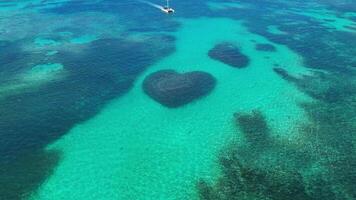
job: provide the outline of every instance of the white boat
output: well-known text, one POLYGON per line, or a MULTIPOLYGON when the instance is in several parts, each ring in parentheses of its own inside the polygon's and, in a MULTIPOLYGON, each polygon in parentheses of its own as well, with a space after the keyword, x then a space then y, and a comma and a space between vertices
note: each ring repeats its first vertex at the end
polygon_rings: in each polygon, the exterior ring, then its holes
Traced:
POLYGON ((171 14, 175 12, 174 9, 172 9, 169 5, 169 0, 167 0, 166 6, 162 7, 161 10, 166 13, 169 14, 171 14))

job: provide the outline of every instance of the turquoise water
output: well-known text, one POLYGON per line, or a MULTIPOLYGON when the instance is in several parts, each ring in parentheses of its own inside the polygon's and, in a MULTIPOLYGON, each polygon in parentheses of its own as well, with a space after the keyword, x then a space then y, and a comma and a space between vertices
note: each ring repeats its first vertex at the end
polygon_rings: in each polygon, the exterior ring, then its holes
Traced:
MULTIPOLYGON (((356 124, 355 41, 356 3, 343 4, 309 1, 305 3, 278 1, 171 1, 177 13, 167 15, 143 2, 99 0, 88 2, 66 0, 38 1, 29 0, 16 2, 6 1, 0 3, 0 109, 4 111, 0 116, 1 153, 0 170, 0 199, 127 199, 131 200, 156 199, 174 200, 181 199, 305 199, 355 199, 355 141, 356 124), (151 73, 168 69, 184 74, 197 70, 212 75, 216 81, 214 88, 207 94, 176 108, 168 107, 146 94, 142 84, 151 73), (228 43, 248 58, 248 64, 240 69, 209 56, 209 51, 218 45, 228 43), (258 45, 271 47, 260 50, 258 45)), ((175 84, 175 89, 184 84, 201 89, 205 86, 191 86, 188 78, 175 84)), ((222 55, 223 59, 233 59, 235 55, 222 55)), ((167 92, 179 92, 173 89, 167 92)), ((187 88, 185 94, 192 88, 187 88)))
MULTIPOLYGON (((214 162, 216 153, 229 138, 233 137, 234 127, 230 120, 232 113, 238 111, 247 111, 255 108, 258 102, 258 108, 268 113, 271 120, 275 121, 275 125, 282 133, 292 129, 297 120, 304 117, 303 112, 294 103, 308 98, 291 86, 283 85, 283 81, 271 71, 273 64, 266 64, 263 54, 256 58, 256 62, 251 64, 251 70, 237 71, 207 58, 207 51, 218 42, 227 40, 237 42, 245 48, 246 54, 255 53, 253 39, 258 41, 265 42, 264 38, 252 34, 247 38, 240 40, 235 39, 248 33, 241 24, 227 19, 214 19, 202 18, 193 20, 184 20, 181 30, 176 33, 176 52, 152 66, 141 76, 132 90, 122 98, 113 101, 94 118, 74 128, 66 136, 49 147, 49 149, 60 149, 66 155, 52 176, 41 188, 39 194, 39 199, 65 198, 71 195, 73 199, 87 198, 98 186, 104 188, 92 198, 106 199, 110 198, 127 199, 175 199, 194 198, 194 186, 198 178, 214 176, 214 162), (181 72, 196 70, 203 70, 215 75, 219 84, 212 94, 196 103, 174 110, 163 107, 150 99, 142 92, 141 85, 142 79, 149 73, 163 69, 167 69, 167 65, 181 72), (78 179, 84 184, 85 190, 73 197, 78 179), (264 74, 264 79, 245 74, 264 74), (95 146, 101 147, 92 152, 87 150, 95 146), (66 183, 74 183, 71 190, 66 183), (139 113, 139 118, 131 116, 135 113, 139 113), (188 44, 198 45, 199 50, 188 44), (221 32, 213 32, 217 27, 221 32), (230 85, 236 81, 239 85, 230 85), (274 93, 270 92, 274 87, 274 93), (63 188, 57 187, 63 184, 63 188)), ((285 48, 281 47, 281 53, 273 56, 283 56, 286 60, 278 60, 282 63, 297 59, 295 54, 285 48)), ((291 63, 290 69, 298 72, 298 64, 291 63)))

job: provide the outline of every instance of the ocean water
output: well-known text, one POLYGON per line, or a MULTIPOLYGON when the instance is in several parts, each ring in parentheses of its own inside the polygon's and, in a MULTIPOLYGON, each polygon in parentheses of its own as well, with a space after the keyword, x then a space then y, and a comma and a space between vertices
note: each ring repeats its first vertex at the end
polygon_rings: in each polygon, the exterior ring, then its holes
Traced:
POLYGON ((90 1, 68 0, 23 0, 17 1, 0 1, 0 199, 53 200, 66 199, 175 200, 188 199, 197 200, 272 199, 355 199, 356 175, 356 137, 356 2, 343 0, 332 1, 314 0, 301 1, 267 0, 252 0, 171 1, 175 14, 165 14, 153 5, 164 5, 165 1, 100 0, 90 1), (195 85, 188 72, 198 71, 210 74, 216 81, 210 92, 178 107, 168 107, 143 91, 144 79, 160 70, 175 70, 183 79, 169 80, 163 83, 174 84, 173 90, 167 89, 169 99, 183 87, 185 94, 205 89, 205 85, 195 85), (228 50, 218 54, 222 61, 210 56, 211 50, 222 44, 232 47, 249 61, 242 67, 230 66, 226 60, 238 59, 238 55, 228 50))

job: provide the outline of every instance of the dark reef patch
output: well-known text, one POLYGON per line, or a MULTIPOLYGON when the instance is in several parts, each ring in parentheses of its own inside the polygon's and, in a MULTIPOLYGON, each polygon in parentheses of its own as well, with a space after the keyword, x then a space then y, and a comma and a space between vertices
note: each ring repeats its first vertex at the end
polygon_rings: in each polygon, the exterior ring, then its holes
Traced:
POLYGON ((8 41, 1 41, 0 44, 0 85, 5 83, 13 79, 22 70, 32 67, 34 65, 45 62, 45 56, 38 52, 32 53, 23 51, 21 44, 25 40, 16 41, 12 42, 8 41))
POLYGON ((301 200, 308 200, 315 199, 308 192, 308 187, 304 182, 302 174, 292 166, 283 164, 283 162, 290 162, 286 159, 294 158, 298 155, 297 161, 304 162, 303 156, 303 152, 298 152, 299 150, 294 149, 287 145, 276 140, 272 141, 270 134, 270 130, 261 112, 255 110, 250 114, 234 114, 239 127, 244 136, 249 138, 249 142, 245 145, 241 146, 234 144, 229 145, 219 156, 219 163, 221 167, 222 175, 215 184, 212 185, 200 180, 197 185, 201 200, 228 200, 269 199, 283 200, 291 198, 301 200), (266 156, 272 157, 272 159, 265 159, 266 156), (268 145, 260 145, 265 143, 268 145))
POLYGON ((314 184, 310 187, 315 187, 323 191, 329 190, 325 185, 335 184, 340 191, 334 191, 337 197, 333 198, 329 197, 325 197, 324 192, 315 192, 320 196, 324 197, 324 199, 348 199, 347 196, 354 198, 356 197, 356 192, 354 191, 356 176, 353 169, 356 165, 356 161, 355 150, 354 142, 356 139, 354 134, 356 131, 356 120, 355 116, 356 110, 356 82, 354 78, 355 73, 350 73, 346 74, 342 73, 320 73, 308 76, 304 76, 300 78, 295 78, 290 75, 288 80, 299 89, 315 99, 314 103, 304 103, 300 106, 305 109, 310 122, 302 127, 299 134, 308 140, 305 145, 309 145, 312 154, 319 158, 317 163, 324 169, 320 172, 328 179, 322 186, 317 178, 318 174, 313 175, 314 184))
POLYGON ((214 188, 215 187, 213 187, 205 181, 203 180, 199 180, 197 184, 197 188, 199 192, 199 199, 204 200, 215 200, 219 199, 218 195, 214 188))
POLYGON ((250 114, 243 113, 243 114, 239 113, 235 113, 234 116, 238 125, 238 126, 245 137, 250 143, 267 143, 265 142, 269 140, 268 139, 270 133, 269 128, 265 119, 261 112, 255 110, 250 114))
POLYGON ((258 43, 260 44, 256 44, 256 50, 261 51, 271 52, 275 52, 276 50, 276 49, 273 45, 269 44, 262 44, 258 43))
POLYGON ((195 71, 182 74, 177 73, 173 70, 162 70, 151 74, 146 77, 143 83, 143 89, 145 93, 158 102, 165 106, 172 108, 178 107, 186 104, 192 101, 208 94, 215 87, 216 81, 214 77, 208 73, 199 71, 195 71))
POLYGON ((324 20, 322 21, 331 22, 335 22, 335 19, 329 19, 325 18, 321 20, 324 20))
POLYGON ((40 150, 36 152, 28 152, 21 155, 10 161, 2 159, 0 162, 0 186, 0 195, 1 199, 8 200, 14 200, 27 199, 32 193, 35 190, 45 181, 47 176, 51 175, 54 169, 57 165, 60 159, 60 153, 55 151, 42 151, 40 150))
POLYGON ((344 26, 344 28, 346 28, 352 31, 356 31, 356 26, 344 26))
MULTIPOLYGON (((337 179, 330 179, 329 171, 324 171, 323 166, 311 173, 304 174, 305 170, 309 167, 312 162, 315 165, 323 165, 323 162, 341 162, 342 160, 332 160, 327 159, 321 162, 320 161, 319 149, 315 147, 311 149, 309 145, 319 145, 314 141, 301 145, 294 142, 274 138, 269 134, 271 131, 261 112, 254 111, 250 114, 234 114, 243 135, 258 135, 257 140, 255 136, 246 143, 238 145, 233 142, 225 148, 219 155, 219 162, 222 174, 217 181, 213 184, 200 180, 197 185, 198 191, 202 200, 248 200, 250 199, 283 200, 291 198, 299 200, 340 199, 346 199, 345 192, 334 186, 337 179), (267 145, 258 145, 265 141, 267 145), (261 132, 266 133, 260 138, 261 132), (250 132, 259 132, 253 134, 250 132)), ((307 140, 312 140, 312 137, 308 137, 307 140)), ((347 164, 349 172, 351 169, 347 164)), ((341 180, 347 177, 342 177, 341 180)))
MULTIPOLYGON (((273 71, 277 74, 284 79, 288 81, 294 82, 298 81, 298 79, 288 74, 288 73, 285 69, 277 67, 276 67, 272 69, 274 70, 273 71)), ((274 65, 277 66, 279 65, 274 65)))
MULTIPOLYGON (((0 199, 21 199, 12 197, 15 195, 20 196, 27 195, 28 191, 36 188, 50 173, 60 157, 51 154, 46 154, 44 148, 67 133, 73 126, 90 118, 103 108, 107 102, 114 98, 125 94, 132 86, 137 76, 152 63, 169 54, 174 50, 173 42, 174 38, 163 36, 154 36, 143 41, 135 42, 123 39, 105 39, 97 40, 89 44, 79 53, 63 50, 49 58, 43 53, 24 52, 17 43, 4 45, 0 47, 10 50, 1 55, 0 76, 8 77, 5 84, 17 84, 16 75, 20 74, 37 64, 52 63, 63 63, 66 75, 60 79, 56 79, 34 87, 30 87, 6 94, 4 98, 0 98, 0 158, 0 169, 6 169, 10 166, 14 167, 10 170, 0 172, 0 180, 8 180, 2 183, 1 187, 7 189, 0 190, 0 199), (33 156, 33 151, 38 155, 46 156, 33 156)), ((0 86, 4 85, 4 80, 0 80, 0 86)))
POLYGON ((240 68, 242 68, 247 67, 250 61, 248 57, 240 52, 239 48, 234 45, 234 44, 229 43, 225 42, 227 43, 222 43, 218 44, 212 49, 210 50, 208 54, 210 58, 217 60, 233 67, 240 68))
POLYGON ((222 158, 220 162, 222 167, 222 171, 227 176, 219 180, 217 191, 219 191, 214 195, 210 194, 214 191, 204 191, 205 193, 209 192, 210 196, 217 197, 216 200, 230 200, 265 199, 284 200, 292 197, 297 200, 309 200, 314 199, 307 194, 307 190, 303 182, 301 174, 296 171, 291 171, 284 169, 276 168, 264 169, 251 167, 243 163, 236 157, 229 157, 233 155, 229 155, 222 158))

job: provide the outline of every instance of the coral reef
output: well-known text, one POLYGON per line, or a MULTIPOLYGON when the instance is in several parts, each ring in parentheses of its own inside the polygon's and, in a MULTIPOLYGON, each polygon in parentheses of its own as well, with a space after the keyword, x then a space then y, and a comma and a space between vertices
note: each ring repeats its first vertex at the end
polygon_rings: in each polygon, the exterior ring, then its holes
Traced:
POLYGON ((239 48, 234 45, 234 44, 229 43, 225 42, 227 43, 222 43, 218 44, 212 49, 210 50, 208 54, 210 58, 217 60, 233 67, 240 68, 242 68, 247 67, 250 61, 248 57, 240 52, 239 48))
POLYGON ((162 70, 151 74, 144 79, 143 85, 143 89, 145 93, 158 102, 165 106, 173 108, 181 106, 190 102, 196 99, 206 95, 215 87, 216 82, 214 77, 206 72, 196 71, 180 74, 172 70, 162 70))
MULTIPOLYGON (((238 113, 234 114, 237 125, 247 142, 242 144, 230 143, 219 155, 219 162, 221 169, 221 175, 216 183, 212 184, 200 179, 197 186, 201 200, 241 200, 248 199, 283 200, 292 198, 302 200, 333 199, 353 199, 351 188, 353 184, 352 163, 349 163, 351 158, 341 159, 341 154, 336 154, 330 147, 335 145, 324 143, 327 147, 321 147, 321 142, 326 142, 331 135, 318 137, 308 135, 306 139, 304 138, 297 141, 303 141, 303 144, 298 144, 286 141, 273 137, 272 131, 269 127, 262 113, 258 111, 253 111, 250 113, 238 113), (319 152, 329 150, 327 158, 319 157, 327 152, 319 152), (351 177, 344 177, 346 173, 351 177)), ((326 130, 315 130, 314 124, 303 125, 300 131, 302 135, 310 133, 326 133, 326 130)), ((339 150, 344 149, 346 146, 340 146, 339 150)), ((350 145, 349 150, 353 150, 350 145)))
POLYGON ((238 126, 248 142, 251 143, 264 143, 268 140, 269 132, 269 128, 261 112, 257 111, 254 111, 250 114, 235 113, 234 116, 238 125, 240 126, 238 126))

